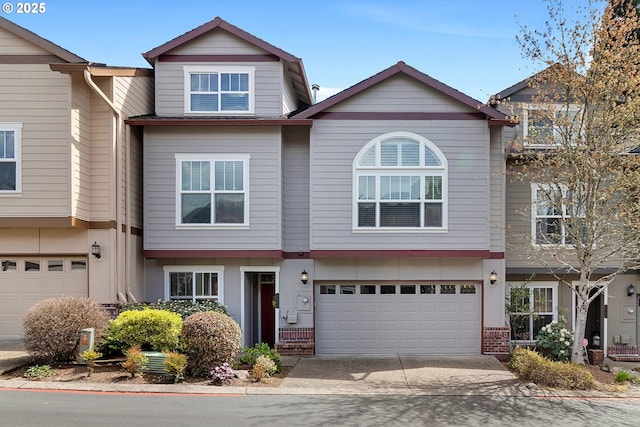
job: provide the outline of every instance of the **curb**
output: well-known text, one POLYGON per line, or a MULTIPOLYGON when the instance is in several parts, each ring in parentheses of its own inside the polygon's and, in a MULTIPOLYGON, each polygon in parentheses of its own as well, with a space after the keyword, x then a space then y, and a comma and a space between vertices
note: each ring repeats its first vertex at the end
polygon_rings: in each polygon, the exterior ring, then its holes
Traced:
POLYGON ((640 391, 623 392, 615 393, 562 390, 529 390, 523 385, 513 390, 506 390, 502 392, 489 392, 481 390, 458 391, 441 388, 431 390, 416 388, 379 388, 375 389, 355 388, 304 388, 282 387, 241 387, 189 386, 177 384, 114 384, 89 383, 85 384, 21 380, 2 380, 0 384, 0 390, 45 391, 144 394, 171 395, 218 396, 286 395, 391 396, 456 396, 460 397, 479 396, 511 397, 561 399, 569 398, 580 399, 640 399, 640 391))

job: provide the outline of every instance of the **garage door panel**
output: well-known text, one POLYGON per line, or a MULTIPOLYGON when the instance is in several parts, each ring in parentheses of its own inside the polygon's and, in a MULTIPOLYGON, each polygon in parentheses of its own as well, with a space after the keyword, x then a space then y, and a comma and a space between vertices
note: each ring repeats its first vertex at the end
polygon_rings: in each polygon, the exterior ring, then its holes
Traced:
POLYGON ((6 272, 0 271, 0 337, 18 337, 23 334, 22 325, 24 315, 28 309, 37 303, 47 298, 63 296, 88 296, 88 279, 86 265, 86 259, 58 257, 54 259, 42 258, 32 256, 23 258, 6 256, 2 258, 16 262, 13 270, 6 272), (27 271, 31 268, 35 268, 39 264, 39 271, 27 271), (54 267, 58 271, 53 271, 54 267))
MULTIPOLYGON (((405 283, 394 285, 384 283, 386 294, 380 294, 381 285, 376 285, 376 294, 362 294, 360 285, 348 285, 349 294, 317 295, 316 318, 316 353, 321 354, 343 353, 348 354, 480 354, 480 338, 481 286, 475 284, 475 293, 461 294, 462 285, 436 285, 410 286, 405 283), (409 293, 414 288, 415 294, 402 294, 401 290, 409 293), (328 321, 330 316, 338 321, 328 321)), ((371 292, 371 284, 364 291, 371 292)))

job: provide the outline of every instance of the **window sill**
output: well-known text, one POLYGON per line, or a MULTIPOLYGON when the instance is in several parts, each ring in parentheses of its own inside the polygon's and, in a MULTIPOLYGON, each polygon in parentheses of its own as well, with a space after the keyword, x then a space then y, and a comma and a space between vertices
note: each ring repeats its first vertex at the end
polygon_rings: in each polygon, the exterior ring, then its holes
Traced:
POLYGON ((431 228, 355 228, 351 231, 356 234, 369 233, 414 233, 437 234, 441 234, 448 233, 448 228, 429 229, 431 228))
POLYGON ((191 229, 200 229, 198 230, 207 229, 249 229, 251 225, 247 224, 175 224, 176 229, 186 230, 191 229))

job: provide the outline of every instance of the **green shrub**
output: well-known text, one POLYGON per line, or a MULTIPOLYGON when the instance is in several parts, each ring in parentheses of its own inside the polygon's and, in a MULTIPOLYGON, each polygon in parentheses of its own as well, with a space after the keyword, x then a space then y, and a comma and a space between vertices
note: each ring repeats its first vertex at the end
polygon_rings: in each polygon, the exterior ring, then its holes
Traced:
POLYGON ((277 369, 275 363, 272 359, 265 355, 260 355, 256 360, 256 361, 251 372, 252 377, 257 381, 268 382, 269 378, 275 373, 277 369))
POLYGON ((87 377, 90 377, 94 370, 97 359, 103 356, 102 353, 96 351, 92 349, 88 349, 80 354, 81 358, 86 362, 88 373, 87 377))
POLYGON ((185 319, 182 331, 182 340, 185 352, 189 361, 187 370, 193 376, 208 376, 213 368, 226 362, 230 363, 239 352, 241 344, 241 331, 239 326, 230 316, 217 312, 209 311, 194 314, 185 319))
POLYGON ((128 347, 139 346, 144 350, 165 351, 171 351, 177 348, 182 327, 182 320, 178 314, 164 310, 148 309, 142 310, 134 310, 122 312, 110 325, 110 334, 115 341, 123 343, 128 347))
POLYGON ((24 316, 24 340, 25 348, 36 361, 46 363, 65 362, 76 359, 78 348, 79 335, 82 329, 89 328, 95 328, 95 338, 99 341, 109 321, 109 315, 99 304, 86 298, 74 297, 59 297, 41 301, 30 308, 24 316))
POLYGON ((172 376, 174 380, 174 383, 178 383, 180 379, 184 379, 184 373, 186 369, 187 365, 187 357, 183 354, 175 352, 170 352, 167 357, 164 363, 164 368, 168 375, 172 376))
POLYGON ((590 372, 589 372, 582 366, 570 363, 552 361, 531 350, 520 348, 516 348, 512 353, 510 361, 510 366, 516 373, 521 380, 534 383, 543 386, 554 387, 568 389, 576 389, 587 390, 593 388, 595 384, 595 380, 590 372))
POLYGON ((25 378, 36 379, 40 379, 49 377, 55 375, 55 371, 51 367, 50 365, 34 365, 36 366, 31 366, 27 369, 23 375, 25 378))
POLYGON ((536 346, 544 350, 548 358, 557 361, 568 361, 571 357, 573 341, 573 335, 571 331, 566 329, 566 323, 564 318, 560 317, 557 321, 555 320, 548 324, 542 327, 536 339, 536 346))
POLYGON ((98 348, 105 358, 114 357, 118 357, 123 355, 125 350, 129 347, 126 343, 119 341, 115 338, 114 332, 112 327, 113 321, 111 321, 104 334, 102 340, 98 344, 98 348))
POLYGON ((277 350, 273 349, 266 343, 262 343, 258 344, 256 343, 253 348, 245 347, 241 350, 244 353, 240 359, 240 362, 253 367, 257 360, 260 355, 264 355, 270 358, 275 363, 276 367, 276 372, 280 372, 282 368, 281 358, 277 350))
POLYGON ((141 348, 138 346, 134 346, 125 352, 126 358, 125 362, 122 362, 122 366, 126 371, 130 373, 133 379, 136 375, 142 376, 144 369, 148 363, 148 357, 143 354, 141 348))
POLYGON ((171 311, 171 312, 179 314, 183 320, 191 315, 199 312, 214 311, 229 315, 225 307, 225 306, 216 301, 199 301, 195 302, 184 300, 171 300, 169 301, 159 301, 152 303, 125 303, 121 305, 120 312, 132 310, 142 310, 147 308, 171 311))

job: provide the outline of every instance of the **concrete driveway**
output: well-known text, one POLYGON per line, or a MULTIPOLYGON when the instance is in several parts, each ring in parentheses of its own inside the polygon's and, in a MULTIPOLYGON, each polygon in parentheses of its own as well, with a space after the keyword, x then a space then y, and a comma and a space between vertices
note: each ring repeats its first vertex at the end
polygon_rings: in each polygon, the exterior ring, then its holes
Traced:
POLYGON ((299 359, 280 387, 291 389, 307 389, 324 390, 330 394, 338 394, 344 391, 367 393, 391 392, 396 393, 406 390, 414 393, 419 392, 430 395, 529 395, 528 391, 494 356, 397 356, 318 356, 299 359))

